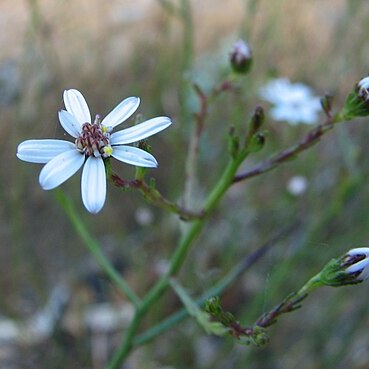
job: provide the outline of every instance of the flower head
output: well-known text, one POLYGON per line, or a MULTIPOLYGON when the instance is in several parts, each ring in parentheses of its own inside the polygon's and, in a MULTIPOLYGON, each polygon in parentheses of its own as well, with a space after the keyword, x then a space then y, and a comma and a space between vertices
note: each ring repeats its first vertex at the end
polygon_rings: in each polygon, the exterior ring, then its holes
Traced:
POLYGON ((345 103, 339 115, 342 120, 348 120, 352 119, 356 117, 363 117, 369 115, 369 76, 362 79, 356 84, 348 95, 346 99, 345 103))
POLYGON ((361 247, 349 250, 346 254, 337 259, 333 259, 325 265, 319 275, 320 281, 323 285, 334 286, 334 287, 360 283, 369 277, 369 247, 361 247))
POLYGON ((345 272, 350 275, 354 277, 356 281, 360 282, 363 281, 369 277, 369 248, 367 247, 358 248, 352 249, 348 251, 344 258, 344 262, 345 272))
POLYGON ((138 97, 129 97, 116 106, 103 120, 97 115, 93 122, 88 106, 83 96, 78 90, 72 89, 64 91, 63 97, 66 110, 61 110, 58 115, 60 123, 66 132, 76 139, 74 143, 65 140, 51 139, 27 140, 18 145, 17 157, 22 160, 34 163, 47 163, 40 172, 39 180, 41 187, 45 190, 50 190, 65 182, 83 166, 81 185, 82 200, 87 210, 92 213, 100 212, 105 202, 106 194, 106 180, 104 158, 113 157, 118 160, 132 165, 144 167, 157 167, 157 162, 154 156, 140 148, 126 145, 142 140, 159 132, 171 125, 171 120, 167 117, 159 117, 153 118, 131 127, 112 133, 113 129, 131 116, 138 108, 140 101, 138 97))
POLYGON ((369 77, 366 77, 364 78, 358 82, 356 87, 357 95, 365 102, 369 102, 369 77))
POLYGON ((287 78, 279 78, 271 81, 265 86, 260 89, 260 96, 265 100, 273 104, 275 106, 271 109, 270 113, 273 119, 277 121, 285 121, 293 125, 301 123, 308 124, 313 124, 317 121, 319 112, 321 110, 321 106, 319 97, 314 96, 311 89, 307 86, 301 83, 291 83, 287 78))

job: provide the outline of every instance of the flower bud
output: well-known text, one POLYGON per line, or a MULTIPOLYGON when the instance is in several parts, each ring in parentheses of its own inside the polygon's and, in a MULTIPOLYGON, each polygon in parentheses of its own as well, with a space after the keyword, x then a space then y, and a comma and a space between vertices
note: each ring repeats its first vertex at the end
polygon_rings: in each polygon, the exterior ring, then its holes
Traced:
POLYGON ((265 119, 264 111, 261 106, 257 106, 248 124, 248 131, 245 140, 245 145, 244 145, 248 152, 256 152, 260 150, 264 146, 265 140, 266 132, 260 131, 265 119))
POLYGON ((250 122, 250 131, 253 133, 257 132, 262 126, 265 120, 265 116, 263 108, 261 106, 257 106, 255 109, 255 110, 250 122))
POLYGON ((230 62, 233 69, 236 73, 244 74, 248 73, 251 67, 252 63, 252 53, 251 49, 247 43, 240 39, 235 42, 232 49, 230 53, 230 62))
POLYGON ((320 102, 323 109, 327 116, 329 116, 331 115, 333 100, 333 96, 327 93, 321 98, 320 102))
POLYGON ((251 138, 248 144, 247 148, 249 152, 254 153, 260 151, 263 147, 265 143, 266 137, 266 136, 265 132, 256 132, 251 138))
POLYGON ((358 248, 352 249, 345 255, 345 259, 344 264, 346 268, 346 273, 353 275, 355 275, 355 279, 360 282, 361 282, 369 277, 369 248, 367 247, 358 248))
POLYGON ((225 326, 227 326, 227 327, 236 322, 236 318, 234 317, 232 313, 223 310, 220 299, 217 295, 206 300, 204 310, 209 314, 215 318, 225 326))
POLYGON ((361 117, 369 115, 369 76, 359 81, 354 87, 347 97, 343 108, 339 115, 343 120, 348 120, 352 119, 356 117, 361 117))
POLYGON ((364 102, 368 102, 369 98, 369 94, 368 90, 369 86, 369 77, 365 77, 357 84, 356 89, 357 90, 357 94, 364 102))
POLYGON ((325 285, 337 287, 340 286, 360 283, 369 277, 369 248, 365 247, 360 248, 356 248, 349 251, 339 259, 333 259, 324 267, 320 273, 320 282, 325 285))

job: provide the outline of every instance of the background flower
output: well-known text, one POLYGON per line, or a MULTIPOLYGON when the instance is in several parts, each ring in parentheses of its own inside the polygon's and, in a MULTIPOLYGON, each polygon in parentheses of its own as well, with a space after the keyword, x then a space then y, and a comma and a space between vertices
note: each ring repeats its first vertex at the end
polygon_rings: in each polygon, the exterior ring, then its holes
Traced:
POLYGON ((270 114, 273 119, 279 121, 285 121, 293 125, 301 123, 308 124, 313 124, 317 122, 321 110, 321 106, 319 97, 314 96, 311 89, 307 86, 301 83, 291 83, 287 78, 280 78, 269 81, 265 86, 260 89, 260 96, 275 106, 270 110, 270 114))

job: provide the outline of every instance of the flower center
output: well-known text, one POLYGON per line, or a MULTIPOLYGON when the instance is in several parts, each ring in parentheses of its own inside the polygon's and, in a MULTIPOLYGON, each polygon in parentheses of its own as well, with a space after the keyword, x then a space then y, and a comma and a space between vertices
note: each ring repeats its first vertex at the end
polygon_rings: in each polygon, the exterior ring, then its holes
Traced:
POLYGON ((75 140, 75 144, 77 148, 80 152, 85 154, 88 158, 90 156, 101 157, 99 156, 106 157, 111 156, 112 150, 109 139, 110 134, 104 130, 99 121, 99 117, 97 116, 94 123, 84 123, 82 126, 82 130, 80 136, 75 140))

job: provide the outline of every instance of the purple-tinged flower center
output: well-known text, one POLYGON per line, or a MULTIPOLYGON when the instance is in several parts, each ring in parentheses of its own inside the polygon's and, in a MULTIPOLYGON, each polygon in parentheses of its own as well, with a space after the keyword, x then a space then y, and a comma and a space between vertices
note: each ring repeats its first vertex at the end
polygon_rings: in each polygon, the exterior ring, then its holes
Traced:
POLYGON ((97 118, 93 124, 89 123, 83 123, 80 136, 75 140, 75 144, 78 150, 86 155, 87 157, 92 156, 98 157, 101 156, 105 157, 108 156, 107 153, 106 147, 110 147, 109 137, 109 133, 103 131, 103 129, 97 118))
POLYGON ((364 254, 346 255, 344 258, 340 266, 346 268, 359 262, 360 261, 365 259, 366 257, 367 256, 363 253, 364 254))

